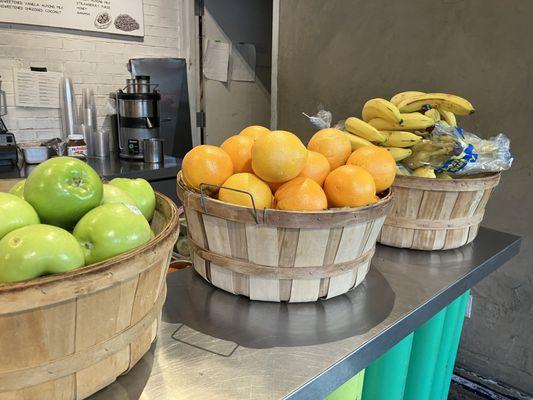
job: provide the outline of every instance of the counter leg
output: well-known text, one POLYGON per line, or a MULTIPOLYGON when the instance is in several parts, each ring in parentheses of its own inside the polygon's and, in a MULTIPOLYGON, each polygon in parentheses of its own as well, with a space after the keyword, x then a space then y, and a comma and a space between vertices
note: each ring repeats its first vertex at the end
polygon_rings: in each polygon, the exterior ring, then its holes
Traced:
POLYGON ((362 390, 365 372, 364 369, 357 374, 334 391, 325 398, 325 400, 362 400, 362 390))
POLYGON ((404 392, 409 363, 411 348, 413 340, 413 332, 396 345, 374 362, 366 369, 363 387, 363 400, 402 400, 404 392))
POLYGON ((439 312, 414 332, 413 342, 410 356, 409 367, 406 382, 404 400, 430 400, 430 393, 433 376, 437 361, 446 313, 446 307, 439 312))

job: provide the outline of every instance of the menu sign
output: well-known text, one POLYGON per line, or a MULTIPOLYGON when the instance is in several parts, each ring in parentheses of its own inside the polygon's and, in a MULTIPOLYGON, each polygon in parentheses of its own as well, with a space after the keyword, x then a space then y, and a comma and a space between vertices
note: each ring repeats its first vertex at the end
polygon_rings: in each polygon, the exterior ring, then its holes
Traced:
POLYGON ((143 13, 142 0, 0 0, 0 22, 47 26, 134 36, 144 36, 143 13))

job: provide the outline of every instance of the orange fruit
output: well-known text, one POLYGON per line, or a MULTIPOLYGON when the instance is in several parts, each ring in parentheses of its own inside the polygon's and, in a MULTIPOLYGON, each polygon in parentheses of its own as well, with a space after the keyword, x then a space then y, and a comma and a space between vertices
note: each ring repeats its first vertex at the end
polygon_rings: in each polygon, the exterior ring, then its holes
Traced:
MULTIPOLYGON (((269 186, 264 182, 251 173, 240 173, 232 175, 223 183, 223 187, 236 189, 248 192, 253 196, 255 207, 258 209, 271 208, 273 197, 269 186)), ((250 207, 252 207, 252 202, 250 196, 247 194, 223 188, 221 188, 218 195, 219 200, 230 203, 250 207)))
POLYGON ((233 174, 233 164, 229 155, 223 150, 218 147, 210 145, 199 145, 190 150, 185 156, 182 163, 182 172, 185 183, 192 188, 199 189, 201 183, 221 185, 233 174))
POLYGON ((274 193, 275 193, 279 187, 281 187, 285 182, 266 182, 265 180, 265 182, 270 188, 273 194, 274 193))
POLYGON ((234 173, 247 172, 252 172, 251 161, 252 152, 251 151, 254 141, 252 137, 241 135, 235 135, 230 137, 220 146, 230 157, 233 163, 234 169, 234 173))
POLYGON ((345 164, 351 152, 351 145, 350 141, 340 130, 333 128, 326 128, 328 129, 323 129, 315 133, 307 145, 308 150, 314 151, 323 154, 328 160, 330 165, 330 169, 333 170, 338 167, 345 164))
POLYGON ((381 192, 389 188, 392 184, 396 175, 396 163, 390 152, 384 148, 376 146, 366 146, 355 150, 348 159, 347 164, 351 164, 359 166, 367 170, 372 176, 375 182, 376 188, 376 192, 381 192))
POLYGON ((272 131, 269 135, 264 135, 256 139, 252 148, 252 167, 254 172, 257 176, 265 181, 274 183, 287 181, 296 177, 303 169, 307 160, 308 152, 303 144, 297 136, 289 132, 288 131, 272 131))
POLYGON ((283 210, 306 211, 317 211, 327 209, 328 204, 326 195, 318 183, 312 179, 305 177, 297 177, 284 184, 276 191, 275 196, 276 208, 283 210))
POLYGON ((312 179, 322 186, 325 179, 330 171, 330 165, 328 160, 323 154, 316 152, 312 151, 308 151, 308 158, 306 163, 303 169, 298 176, 305 177, 312 179))
POLYGON ((362 206, 376 202, 376 192, 374 180, 368 171, 358 166, 349 164, 339 167, 328 174, 324 183, 324 188, 330 207, 355 207, 362 206))
POLYGON ((266 134, 270 133, 269 129, 262 126, 256 125, 252 125, 254 126, 249 126, 243 129, 239 134, 239 135, 246 136, 253 138, 254 140, 266 134))

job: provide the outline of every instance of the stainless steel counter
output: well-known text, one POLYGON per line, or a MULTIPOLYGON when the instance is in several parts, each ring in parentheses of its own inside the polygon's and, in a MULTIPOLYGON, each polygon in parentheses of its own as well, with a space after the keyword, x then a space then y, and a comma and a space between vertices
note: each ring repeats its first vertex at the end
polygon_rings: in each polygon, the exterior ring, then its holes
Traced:
POLYGON ((369 364, 459 295, 502 265, 519 252, 520 237, 483 228, 474 242, 460 249, 441 252, 426 252, 403 250, 379 246, 364 284, 347 294, 330 300, 308 304, 285 304, 254 302, 215 289, 189 269, 168 274, 168 293, 158 340, 147 355, 127 374, 108 387, 91 397, 92 400, 127 399, 159 400, 168 399, 321 399, 369 364))
MULTIPOLYGON (((113 155, 112 157, 102 159, 96 158, 88 158, 87 163, 93 167, 102 178, 109 180, 116 177, 143 178, 149 181, 169 179, 174 179, 181 168, 181 160, 170 156, 165 156, 162 163, 153 164, 145 163, 141 161, 125 160, 113 155)), ((35 165, 24 165, 19 168, 15 167, 0 167, 0 179, 15 179, 27 177, 32 170, 37 166, 35 165)))

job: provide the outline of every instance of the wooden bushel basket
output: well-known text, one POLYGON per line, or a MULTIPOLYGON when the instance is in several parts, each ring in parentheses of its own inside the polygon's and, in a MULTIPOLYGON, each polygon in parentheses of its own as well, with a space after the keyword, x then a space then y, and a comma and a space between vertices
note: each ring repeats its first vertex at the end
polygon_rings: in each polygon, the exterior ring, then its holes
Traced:
POLYGON ((202 277, 215 286, 232 293, 246 296, 253 300, 272 301, 309 302, 324 298, 330 298, 346 293, 361 283, 368 272, 377 237, 392 203, 392 197, 390 193, 376 204, 364 207, 327 210, 319 212, 298 212, 267 209, 261 210, 224 203, 191 190, 183 183, 180 172, 177 183, 177 194, 183 204, 186 216, 189 244, 194 268, 202 277))
POLYGON ((378 242, 389 246, 422 250, 441 250, 457 248, 471 242, 475 238, 484 215, 485 207, 493 191, 500 179, 500 173, 492 173, 473 178, 448 180, 440 179, 431 179, 408 176, 396 176, 393 186, 395 201, 393 207, 383 226, 378 242))
POLYGON ((83 399, 113 382, 117 377, 130 369, 149 349, 156 335, 166 291, 165 278, 173 247, 179 232, 177 206, 165 196, 156 194, 156 210, 151 225, 156 237, 143 246, 108 260, 62 274, 51 275, 13 284, 0 284, 0 400, 15 399, 58 400, 83 399))

